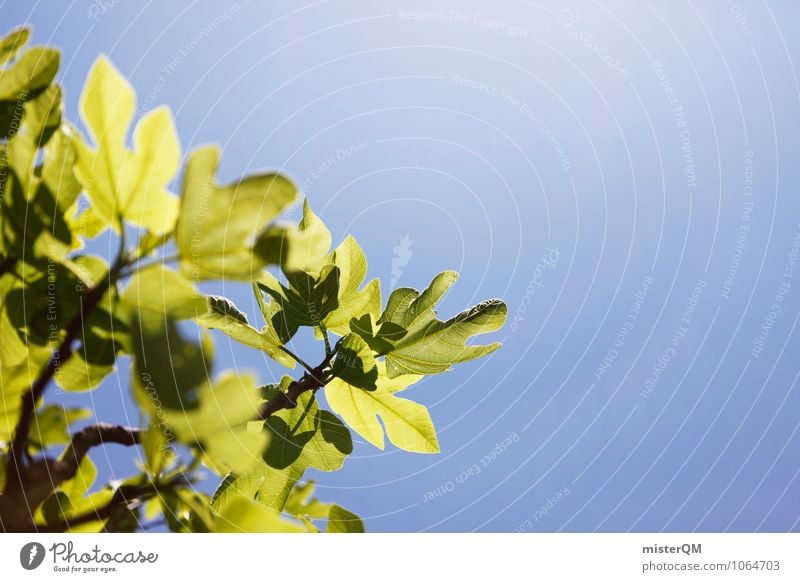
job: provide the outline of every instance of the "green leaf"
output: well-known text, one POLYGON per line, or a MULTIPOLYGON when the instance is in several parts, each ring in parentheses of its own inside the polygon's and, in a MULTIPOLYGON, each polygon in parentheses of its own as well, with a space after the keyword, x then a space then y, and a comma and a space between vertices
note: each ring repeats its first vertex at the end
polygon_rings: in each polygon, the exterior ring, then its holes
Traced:
POLYGON ((205 336, 199 345, 185 339, 179 331, 177 323, 172 317, 143 310, 133 314, 132 333, 134 363, 132 370, 134 393, 141 408, 155 416, 166 412, 162 409, 183 410, 196 409, 199 405, 199 387, 206 382, 211 373, 211 360, 212 346, 205 336))
POLYGON ((337 505, 332 505, 329 513, 326 533, 365 533, 365 528, 363 522, 357 515, 337 505))
POLYGON ((144 468, 148 475, 152 477, 157 477, 165 469, 169 468, 173 463, 175 456, 172 444, 169 441, 165 432, 159 424, 152 424, 142 435, 141 442, 144 461, 144 468))
POLYGON ((33 444, 40 448, 44 448, 55 445, 68 443, 70 441, 69 428, 73 422, 91 417, 91 413, 88 409, 76 408, 66 408, 59 405, 51 404, 37 411, 31 426, 30 437, 33 444))
MULTIPOLYGON (((319 409, 315 399, 307 392, 298 397, 297 407, 279 411, 264 423, 266 431, 271 436, 270 443, 261 460, 242 473, 233 475, 226 479, 214 495, 213 504, 215 508, 225 507, 232 495, 241 494, 277 510, 282 510, 294 485, 309 467, 323 471, 334 471, 340 469, 345 459, 352 451, 352 440, 348 430, 332 413, 319 409)), ((281 384, 283 390, 287 389, 292 379, 285 376, 281 384)), ((274 394, 276 389, 266 390, 267 399, 274 394)))
POLYGON ((324 267, 316 277, 308 273, 296 271, 287 275, 289 287, 282 285, 271 273, 264 271, 256 284, 260 289, 270 295, 280 309, 272 318, 273 327, 278 330, 284 330, 288 340, 300 326, 318 327, 329 313, 334 311, 338 305, 339 268, 329 264, 324 267))
POLYGON ((61 89, 55 85, 51 85, 36 97, 27 101, 24 105, 22 123, 19 131, 10 142, 8 148, 8 164, 13 170, 23 190, 26 200, 32 200, 39 180, 34 169, 37 151, 46 142, 61 123, 61 89))
POLYGON ((359 289, 367 273, 367 263, 363 251, 353 236, 349 236, 333 251, 333 264, 337 266, 340 273, 339 279, 338 306, 323 319, 323 327, 341 335, 345 335, 350 331, 349 324, 354 317, 361 317, 366 314, 378 318, 380 311, 381 301, 379 279, 373 279, 363 289, 359 289))
POLYGON ((55 85, 51 85, 39 95, 25 103, 23 121, 19 131, 5 148, 11 175, 5 176, 1 215, 3 241, 0 246, 4 254, 17 257, 36 258, 48 258, 66 265, 68 252, 76 247, 64 214, 79 194, 80 186, 75 180, 73 172, 74 154, 70 138, 58 128, 61 120, 61 90, 55 85), (40 146, 44 146, 43 164, 36 164, 41 159, 40 146))
POLYGON ((350 321, 350 327, 351 331, 363 339, 376 354, 383 354, 392 350, 394 342, 402 338, 407 334, 407 330, 392 322, 387 321, 377 326, 374 323, 374 318, 369 314, 365 314, 358 319, 354 318, 350 321))
POLYGON ((306 483, 296 483, 289 494, 283 511, 307 523, 307 528, 311 531, 318 532, 319 530, 310 521, 324 519, 328 521, 326 532, 331 533, 361 533, 365 531, 363 522, 357 515, 338 505, 330 503, 323 503, 314 497, 315 484, 313 480, 306 483))
POLYGON ((11 320, 14 311, 9 304, 8 297, 12 294, 17 295, 23 287, 11 273, 5 273, 0 278, 0 296, 2 300, 0 304, 0 371, 18 365, 24 361, 29 350, 17 330, 18 326, 11 320))
POLYGON ((221 511, 217 513, 213 530, 216 533, 304 533, 304 528, 281 517, 280 512, 246 497, 238 495, 230 500, 221 511))
POLYGON ((143 116, 133 132, 133 152, 125 147, 128 129, 132 121, 136 103, 135 93, 130 85, 105 56, 101 56, 95 62, 88 76, 80 102, 81 115, 96 145, 96 150, 77 140, 78 152, 77 175, 92 202, 93 211, 106 225, 111 224, 118 228, 118 216, 156 233, 168 232, 173 228, 178 212, 178 200, 165 189, 177 172, 181 158, 180 146, 170 112, 165 106, 154 109, 143 116))
POLYGON ((409 331, 415 331, 436 320, 435 313, 433 309, 446 292, 458 279, 458 274, 454 271, 445 271, 435 276, 427 289, 422 292, 409 288, 399 288, 393 291, 388 300, 386 307, 378 322, 392 322, 409 331))
POLYGON ((35 96, 42 90, 51 84, 59 68, 60 56, 58 50, 36 47, 26 51, 15 61, 11 67, 0 71, 0 101, 13 101, 17 100, 24 101, 35 96))
POLYGON ((253 283, 252 288, 265 323, 261 333, 265 335, 275 343, 282 344, 286 344, 297 331, 296 327, 290 328, 284 313, 277 301, 271 300, 267 301, 261 288, 259 283, 253 283))
POLYGON ((434 427, 429 414, 425 406, 395 395, 420 380, 423 376, 407 375, 391 378, 387 376, 383 363, 378 363, 378 373, 377 388, 372 391, 365 391, 338 379, 332 381, 325 387, 325 396, 332 410, 341 416, 349 426, 365 439, 380 449, 384 449, 384 432, 378 420, 378 416, 382 420, 389 440, 400 449, 421 453, 434 453, 440 451, 434 427))
POLYGON ((199 491, 172 487, 168 489, 163 490, 144 507, 146 519, 152 519, 162 512, 170 531, 177 533, 200 532, 209 532, 213 527, 213 517, 207 496, 199 491))
POLYGON ((215 296, 208 296, 208 311, 194 319, 200 325, 210 329, 218 329, 241 344, 260 350, 270 355, 274 359, 288 368, 294 368, 295 363, 293 359, 280 349, 282 343, 267 327, 260 332, 249 324, 246 315, 242 312, 227 298, 215 296))
POLYGON ((217 473, 223 475, 231 471, 242 471, 253 465, 267 447, 268 435, 264 432, 253 433, 247 430, 247 422, 257 416, 261 400, 254 377, 226 372, 221 375, 213 386, 209 382, 200 387, 197 397, 200 404, 193 410, 179 411, 165 410, 164 419, 180 442, 197 447, 202 450, 204 464, 217 473))
POLYGON ((62 491, 57 490, 52 493, 44 502, 41 507, 41 511, 45 525, 51 525, 58 522, 63 519, 70 513, 71 507, 71 501, 68 495, 62 491))
POLYGON ((40 370, 50 356, 50 350, 31 345, 28 355, 22 362, 14 366, 0 365, 0 443, 6 443, 10 441, 15 429, 19 416, 23 394, 29 390, 32 384, 38 376, 40 370))
MULTIPOLYGON (((0 327, 5 332, 0 335, 0 361, 4 365, 13 365, 21 361, 11 359, 19 355, 14 349, 15 342, 22 341, 30 350, 31 344, 43 347, 54 347, 58 345, 69 322, 81 310, 81 304, 87 288, 95 284, 93 271, 105 270, 108 266, 99 258, 86 255, 64 263, 15 261, 9 272, 0 277, 0 297, 4 298, 0 306, 0 327)), ((89 317, 85 327, 93 329, 108 315, 101 308, 89 317)))
POLYGON ((286 249, 283 265, 284 272, 299 271, 317 275, 323 267, 329 263, 328 252, 331 247, 331 233, 325 225, 311 209, 307 200, 303 200, 303 218, 301 218, 296 230, 291 229, 284 231, 285 238, 281 247, 286 249))
POLYGON ((191 318, 205 313, 208 308, 207 301, 183 275, 164 266, 158 264, 138 271, 132 278, 129 285, 122 294, 121 298, 128 307, 136 311, 147 311, 156 314, 166 314, 173 318, 180 319, 191 318))
POLYGON ((351 333, 342 338, 331 366, 332 375, 353 386, 369 390, 375 390, 378 377, 378 371, 372 351, 365 341, 358 336, 351 333))
POLYGON ((218 185, 215 178, 220 155, 219 148, 208 146, 196 150, 191 154, 185 171, 181 209, 176 232, 176 240, 181 259, 181 270, 193 279, 226 278, 249 279, 263 267, 265 262, 253 253, 254 240, 267 229, 269 223, 295 200, 297 188, 291 181, 280 174, 268 173, 252 175, 228 185, 218 185))
POLYGON ((434 374, 449 370, 453 364, 468 361, 490 354, 500 347, 500 343, 474 346, 465 344, 473 336, 491 332, 500 328, 506 320, 507 310, 505 303, 497 299, 485 301, 444 322, 438 320, 433 307, 457 278, 457 273, 445 272, 437 276, 426 290, 420 293, 413 289, 401 288, 392 292, 379 324, 391 323, 406 330, 405 336, 391 342, 391 349, 387 348, 378 353, 386 355, 387 371, 390 378, 405 374, 434 374))
MULTIPOLYGON (((97 471, 96 467, 87 454, 82 460, 75 476, 71 479, 62 483, 59 488, 69 497, 74 508, 80 506, 84 497, 91 488, 95 482, 97 477, 97 471)), ((62 458, 67 454, 66 450, 62 458)))
POLYGON ((314 497, 315 481, 311 480, 306 483, 299 482, 294 485, 287 498, 283 511, 298 518, 305 517, 311 519, 324 519, 328 517, 332 504, 328 503, 323 503, 314 497))
MULTIPOLYGON (((58 385, 65 390, 78 392, 90 390, 96 388, 104 378, 114 370, 118 346, 113 338, 102 337, 90 331, 85 331, 83 335, 83 341, 80 346, 74 349, 72 357, 59 367, 54 378, 58 385)), ((118 330, 117 341, 122 340, 123 330, 118 330)))
POLYGON ((30 28, 26 26, 20 26, 10 31, 0 42, 0 66, 5 66, 8 62, 12 60, 19 50, 24 47, 28 40, 30 35, 30 28))

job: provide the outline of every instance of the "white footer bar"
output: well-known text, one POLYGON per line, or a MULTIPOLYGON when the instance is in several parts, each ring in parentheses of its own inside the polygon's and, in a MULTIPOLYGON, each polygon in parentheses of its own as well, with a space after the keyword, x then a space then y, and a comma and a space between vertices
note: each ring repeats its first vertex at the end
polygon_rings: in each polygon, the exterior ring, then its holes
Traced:
POLYGON ((353 535, 217 534, 174 535, 166 534, 44 535, 0 534, 0 570, 3 580, 98 580, 121 581, 163 580, 170 576, 202 576, 203 581, 218 577, 225 582, 238 575, 261 580, 322 580, 422 582, 432 580, 541 580, 545 581, 610 580, 657 580, 800 581, 800 534, 391 534, 353 535))

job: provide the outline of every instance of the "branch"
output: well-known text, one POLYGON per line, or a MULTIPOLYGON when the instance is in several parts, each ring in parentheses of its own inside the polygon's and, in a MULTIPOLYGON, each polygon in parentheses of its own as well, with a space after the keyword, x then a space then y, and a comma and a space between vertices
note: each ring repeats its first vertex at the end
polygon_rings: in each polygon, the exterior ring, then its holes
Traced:
POLYGON ((265 420, 282 409, 291 409, 296 407, 299 396, 305 392, 320 389, 333 378, 326 376, 330 363, 340 348, 341 338, 331 350, 327 338, 327 331, 323 329, 323 334, 326 339, 326 355, 324 359, 317 367, 312 369, 284 347, 280 347, 303 365, 307 371, 300 379, 292 382, 286 392, 280 392, 263 404, 255 420, 265 420))
MULTIPOLYGON (((116 512, 124 507, 132 509, 148 499, 161 494, 161 492, 179 486, 187 486, 193 483, 182 473, 166 483, 159 485, 152 483, 147 483, 140 485, 128 485, 118 488, 106 505, 81 515, 67 518, 59 522, 37 528, 38 533, 59 533, 80 525, 97 521, 113 520, 116 512)), ((114 531, 112 527, 108 528, 109 523, 106 523, 107 531, 114 531)))
POLYGON ((46 526, 37 526, 38 533, 62 533, 77 526, 92 522, 109 520, 119 508, 139 503, 151 497, 157 493, 156 489, 151 483, 144 486, 124 486, 117 489, 111 499, 106 505, 84 514, 66 519, 46 526))
POLYGON ((54 468, 54 486, 74 477, 87 453, 93 447, 111 443, 132 446, 140 444, 144 431, 140 429, 102 423, 98 423, 84 428, 74 435, 65 453, 64 458, 57 462, 54 468))
POLYGON ((74 434, 62 458, 58 460, 43 458, 33 463, 19 477, 21 482, 19 491, 14 491, 17 495, 9 495, 7 491, 0 495, 0 515, 3 519, 2 531, 11 532, 33 531, 32 516, 32 508, 38 507, 58 486, 76 475, 83 460, 92 447, 112 443, 133 446, 140 443, 143 430, 105 424, 88 426, 74 434))
POLYGON ((28 442, 31 420, 37 404, 56 372, 74 353, 73 344, 81 335, 85 323, 98 306, 106 292, 116 280, 120 272, 126 263, 124 256, 124 242, 122 243, 117 260, 105 278, 85 294, 78 310, 65 328, 65 335, 58 349, 53 354, 32 385, 30 390, 23 394, 19 417, 14 433, 6 465, 6 477, 5 493, 22 488, 24 455, 28 442))
POLYGON ((277 412, 283 409, 291 409, 296 407, 299 396, 305 392, 323 387, 324 383, 319 378, 320 374, 311 375, 307 373, 299 380, 293 381, 286 392, 280 392, 261 406, 257 420, 266 420, 277 412))
POLYGON ((23 394, 21 408, 7 462, 7 467, 12 470, 7 473, 9 479, 6 485, 6 491, 20 485, 23 456, 28 440, 32 416, 38 402, 58 369, 62 365, 73 355, 73 344, 81 333, 85 318, 89 317, 96 308, 109 286, 109 282, 105 280, 90 291, 85 297, 80 309, 68 324, 64 338, 58 349, 51 357, 47 364, 32 385, 30 390, 23 394))

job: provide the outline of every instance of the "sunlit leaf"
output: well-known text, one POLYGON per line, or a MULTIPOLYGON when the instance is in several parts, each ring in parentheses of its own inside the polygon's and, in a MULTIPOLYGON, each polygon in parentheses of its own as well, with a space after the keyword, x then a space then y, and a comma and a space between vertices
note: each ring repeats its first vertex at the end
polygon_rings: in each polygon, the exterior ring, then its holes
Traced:
POLYGON ((5 66, 17 53, 20 49, 24 47, 28 40, 30 35, 30 28, 26 26, 20 26, 10 31, 0 42, 0 66, 5 66))
POLYGON ((137 310, 144 310, 158 314, 167 314, 173 318, 180 319, 189 318, 204 314, 207 310, 207 302, 205 297, 197 291, 190 281, 177 272, 162 265, 154 265, 136 273, 132 278, 129 285, 121 295, 121 299, 131 308, 137 310))
POLYGON ((195 409, 182 411, 178 410, 164 410, 164 419, 180 442, 196 446, 202 451, 204 462, 217 473, 223 475, 230 471, 243 471, 259 459, 267 446, 268 436, 265 432, 251 432, 247 430, 247 422, 257 416, 260 403, 260 393, 256 388, 256 382, 251 376, 223 373, 213 385, 207 382, 198 390, 197 397, 199 404, 195 409))
POLYGON ((49 349, 32 346, 27 357, 20 363, 14 366, 0 365, 0 443, 7 443, 13 434, 18 421, 22 400, 22 395, 29 390, 50 355, 49 349))
POLYGON ((208 301, 208 311, 194 319, 199 324, 210 329, 218 329, 239 343, 265 352, 277 361, 290 368, 294 368, 295 361, 279 348, 283 344, 266 328, 260 332, 249 324, 246 315, 237 309, 231 301, 223 297, 209 296, 208 301))
POLYGON ((311 520, 327 520, 326 532, 333 533, 364 533, 364 522, 355 514, 340 506, 332 503, 324 503, 314 497, 315 485, 314 480, 306 483, 296 483, 289 494, 283 512, 305 521, 309 531, 319 532, 318 528, 313 524, 311 520))
POLYGON ((42 449, 49 446, 68 443, 70 439, 69 428, 72 422, 91 417, 91 413, 88 409, 76 408, 66 408, 59 405, 52 404, 46 406, 37 412, 33 420, 30 434, 33 443, 42 449))
POLYGON ((328 533, 365 533, 363 521, 357 515, 342 507, 334 504, 331 508, 329 513, 326 531, 328 533))
POLYGON ((56 49, 35 47, 27 50, 18 57, 11 66, 4 70, 0 70, 0 101, 26 100, 34 96, 49 85, 53 80, 59 68, 60 56, 56 49))
POLYGON ((288 275, 289 286, 282 285, 271 273, 263 272, 258 281, 259 288, 270 296, 281 309, 272 320, 276 328, 290 331, 287 337, 291 337, 298 328, 303 326, 314 327, 320 326, 325 317, 336 309, 338 301, 339 268, 329 263, 316 276, 303 272, 294 272, 288 275))
POLYGON ((204 335, 200 344, 187 340, 180 331, 174 318, 154 312, 143 310, 133 316, 132 328, 134 361, 132 372, 134 394, 140 407, 154 415, 164 414, 164 409, 183 411, 199 407, 199 387, 206 382, 211 373, 211 357, 213 349, 209 339, 204 335))
POLYGON ((471 360, 488 355, 500 347, 500 343, 485 345, 466 345, 471 337, 498 330, 506 320, 507 310, 505 303, 497 299, 485 301, 443 322, 437 319, 433 307, 458 276, 453 272, 444 272, 437 276, 426 290, 421 293, 413 289, 403 288, 394 290, 378 323, 392 323, 405 330, 405 334, 379 353, 386 355, 387 371, 390 378, 404 374, 434 374, 449 370, 453 364, 471 360))
POLYGON ((350 331, 349 324, 352 318, 370 315, 377 319, 380 313, 381 300, 379 279, 372 279, 363 289, 359 289, 363 282, 367 272, 367 263, 363 251, 356 241, 352 236, 348 236, 333 252, 333 262, 340 270, 338 297, 338 306, 324 318, 322 323, 325 328, 341 335, 345 335, 350 331))
POLYGON ((306 199, 303 205, 303 215, 296 229, 285 229, 280 232, 280 247, 282 251, 282 265, 285 272, 298 271, 318 275, 323 266, 330 262, 328 255, 332 241, 330 232, 325 225, 311 209, 306 199))
MULTIPOLYGON (((258 502, 278 510, 283 509, 292 487, 309 467, 324 471, 334 471, 340 469, 345 459, 352 451, 352 442, 349 431, 332 413, 319 409, 315 399, 307 392, 300 396, 295 408, 278 412, 264 423, 266 432, 271 436, 269 445, 261 460, 242 473, 233 475, 226 479, 214 495, 214 506, 218 508, 227 505, 231 495, 242 494, 251 499, 258 497, 258 502)), ((284 390, 288 387, 290 380, 285 378, 281 385, 284 390)), ((265 396, 269 397, 276 389, 267 390, 265 396)))
POLYGON ((282 517, 279 511, 240 495, 231 499, 216 516, 213 531, 217 533, 301 533, 305 531, 303 527, 282 517))
POLYGON ((181 209, 176 232, 176 241, 181 257, 181 270, 193 279, 224 278, 250 279, 266 262, 252 252, 254 241, 296 197, 296 186, 284 176, 274 173, 255 174, 228 185, 217 185, 216 174, 220 156, 219 148, 208 146, 193 151, 186 166, 181 201, 181 209))
POLYGON ((396 395, 421 379, 423 376, 407 375, 391 378, 386 375, 384 364, 378 363, 379 376, 376 390, 368 391, 352 386, 341 380, 335 379, 326 386, 325 393, 327 401, 333 410, 343 418, 348 425, 366 440, 380 449, 384 449, 384 431, 379 422, 378 417, 382 421, 389 439, 397 448, 420 453, 434 453, 440 451, 434 427, 426 407, 396 395))
POLYGON ((178 211, 178 200, 165 189, 177 172, 180 160, 180 147, 171 114, 167 108, 161 107, 154 109, 143 116, 135 128, 133 136, 133 151, 126 147, 127 132, 132 121, 136 103, 135 91, 105 56, 96 60, 88 76, 80 101, 81 114, 95 145, 94 149, 80 141, 75 141, 78 151, 77 176, 91 200, 94 213, 106 224, 112 224, 118 228, 118 216, 158 234, 172 230, 178 211))
POLYGON ((351 333, 342 338, 337 352, 331 366, 331 372, 338 378, 352 386, 368 390, 375 389, 378 376, 378 369, 371 349, 359 336, 351 333))

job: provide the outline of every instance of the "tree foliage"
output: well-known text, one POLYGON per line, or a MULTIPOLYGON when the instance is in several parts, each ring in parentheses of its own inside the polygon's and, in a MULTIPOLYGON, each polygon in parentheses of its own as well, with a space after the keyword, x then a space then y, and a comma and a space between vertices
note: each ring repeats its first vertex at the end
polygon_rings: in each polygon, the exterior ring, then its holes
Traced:
POLYGON ((437 275, 425 290, 395 289, 383 304, 379 280, 367 280, 366 254, 351 235, 334 247, 331 233, 305 200, 298 225, 278 221, 299 196, 296 185, 281 173, 265 172, 220 185, 215 176, 222 152, 212 145, 187 153, 178 194, 169 190, 181 173, 182 152, 171 113, 165 106, 154 109, 135 122, 136 94, 126 79, 104 55, 93 64, 80 97, 80 114, 86 133, 63 118, 62 90, 55 81, 60 57, 52 48, 25 48, 30 31, 19 27, 0 41, 0 446, 0 529, 7 531, 133 531, 162 520, 172 532, 295 531, 363 532, 363 522, 346 508, 316 499, 307 471, 339 471, 353 449, 352 431, 382 450, 387 440, 400 449, 423 454, 440 451, 433 420, 425 407, 405 394, 426 375, 445 373, 452 365, 491 354, 500 344, 476 345, 471 338, 499 329, 506 318, 506 305, 500 300, 485 301, 443 322, 434 308, 458 276, 449 270, 437 275), (67 391, 91 391, 120 369, 119 358, 131 359, 129 386, 145 422, 140 428, 105 424, 89 410, 61 406, 51 384, 67 391), (260 386, 255 376, 214 368, 213 339, 223 334, 246 348, 261 351, 287 372, 278 384, 260 386), (123 480, 101 485, 89 452, 109 443, 139 448, 139 471, 123 480), (263 321, 253 322, 228 298, 204 295, 196 285, 200 281, 225 279, 250 283, 263 321), (321 361, 310 364, 287 347, 300 328, 310 328, 320 344, 321 361), (91 240, 102 235, 119 248, 111 258, 90 253, 91 240), (195 486, 201 467, 218 476, 219 484, 212 496, 195 486), (315 395, 323 389, 330 411, 321 407, 315 395))

